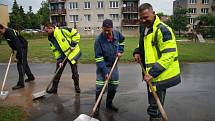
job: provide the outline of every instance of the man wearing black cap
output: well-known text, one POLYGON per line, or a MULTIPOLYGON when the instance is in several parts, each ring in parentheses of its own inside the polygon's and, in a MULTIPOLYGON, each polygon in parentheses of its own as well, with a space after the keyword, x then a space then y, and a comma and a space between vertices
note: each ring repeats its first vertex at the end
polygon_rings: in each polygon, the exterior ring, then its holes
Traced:
MULTIPOLYGON (((96 74, 96 101, 98 98, 100 93, 105 82, 104 82, 108 77, 109 72, 117 56, 120 57, 121 57, 124 50, 124 43, 125 45, 124 39, 125 39, 123 35, 119 32, 115 30, 113 30, 113 24, 112 20, 108 19, 107 19, 103 21, 102 29, 104 30, 97 36, 94 46, 95 56, 95 58, 97 67, 96 74)), ((116 93, 116 90, 118 86, 119 82, 119 73, 117 65, 116 65, 111 76, 110 80, 109 80, 107 97, 106 102, 106 108, 117 112, 118 110, 112 103, 114 97, 116 93)), ((96 115, 100 114, 99 113, 100 102, 96 111, 96 115)))
POLYGON ((22 88, 24 88, 24 78, 25 74, 27 75, 28 79, 25 80, 25 82, 29 82, 34 80, 35 78, 30 69, 27 60, 27 52, 28 44, 27 40, 22 37, 18 32, 10 28, 7 28, 0 24, 0 34, 3 35, 7 42, 11 48, 12 50, 18 52, 16 53, 17 63, 17 67, 19 75, 19 79, 17 85, 11 88, 14 90, 22 88))

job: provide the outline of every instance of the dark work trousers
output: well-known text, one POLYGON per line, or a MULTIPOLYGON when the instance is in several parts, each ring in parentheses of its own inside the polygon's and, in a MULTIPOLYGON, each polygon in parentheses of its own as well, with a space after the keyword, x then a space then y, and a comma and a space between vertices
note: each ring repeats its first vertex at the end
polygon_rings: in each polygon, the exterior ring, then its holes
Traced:
MULTIPOLYGON (((148 89, 148 99, 149 105, 147 111, 147 112, 150 116, 152 118, 160 118, 161 116, 161 114, 159 110, 158 106, 154 97, 152 93, 153 92, 149 92, 149 86, 148 89)), ((164 102, 166 93, 166 89, 161 89, 163 90, 158 89, 157 90, 156 92, 159 98, 162 105, 164 105, 164 102)))
MULTIPOLYGON (((63 71, 68 61, 71 67, 72 74, 72 78, 74 81, 74 85, 78 85, 79 83, 79 76, 77 67, 77 63, 73 64, 72 64, 70 60, 67 59, 64 63, 63 66, 56 75, 53 81, 58 83, 61 77, 63 71)), ((57 63, 56 66, 56 71, 59 67, 59 63, 57 63)))
POLYGON ((17 60, 17 67, 19 75, 19 80, 17 84, 18 85, 24 85, 24 79, 25 73, 29 79, 30 77, 30 79, 34 77, 29 67, 27 59, 27 48, 23 48, 21 53, 17 52, 16 56, 17 60))

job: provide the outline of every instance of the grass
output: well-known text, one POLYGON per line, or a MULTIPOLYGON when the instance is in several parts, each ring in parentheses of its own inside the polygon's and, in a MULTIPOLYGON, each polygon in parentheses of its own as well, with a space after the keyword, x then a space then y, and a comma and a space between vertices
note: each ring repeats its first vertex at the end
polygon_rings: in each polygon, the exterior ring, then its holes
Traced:
MULTIPOLYGON (((197 62, 201 61, 199 62, 215 61, 215 43, 203 43, 183 42, 178 42, 179 54, 179 59, 182 61, 197 62)), ((38 63, 46 63, 55 62, 55 60, 49 47, 49 43, 46 37, 45 38, 39 39, 29 40, 29 52, 28 54, 29 62, 38 63)), ((82 38, 80 44, 80 46, 82 50, 82 56, 80 60, 81 63, 94 63, 94 38, 82 38)), ((138 37, 127 37, 125 41, 126 41, 125 51, 123 56, 120 61, 123 62, 131 62, 133 61, 133 57, 132 55, 133 51, 137 46, 138 41, 138 37)), ((0 63, 4 63, 9 61, 8 60, 10 49, 5 41, 0 46, 0 52, 1 50, 0 57, 0 63)))
POLYGON ((26 121, 27 117, 25 110, 24 112, 23 109, 21 107, 15 106, 7 106, 7 107, 5 106, 1 107, 0 105, 0 121, 26 121))

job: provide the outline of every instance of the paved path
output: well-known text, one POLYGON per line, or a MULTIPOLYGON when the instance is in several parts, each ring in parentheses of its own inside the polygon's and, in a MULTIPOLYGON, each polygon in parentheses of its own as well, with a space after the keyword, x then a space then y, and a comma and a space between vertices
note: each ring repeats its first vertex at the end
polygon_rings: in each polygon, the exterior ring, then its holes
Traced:
MULTIPOLYGON (((35 82, 27 83, 25 89, 21 89, 13 92, 10 88, 16 84, 17 74, 16 65, 11 66, 7 81, 6 88, 11 92, 7 100, 0 102, 0 104, 14 104, 23 106, 29 113, 29 121, 72 121, 82 113, 89 114, 94 104, 95 96, 95 64, 79 64, 80 79, 80 83, 82 91, 80 95, 76 95, 74 91, 73 81, 71 79, 70 69, 68 65, 63 74, 59 87, 59 91, 58 95, 48 95, 44 98, 40 100, 32 101, 31 94, 43 90, 52 76, 55 68, 55 64, 30 64, 31 67, 36 76, 35 82)), ((165 105, 165 109, 169 117, 170 121, 215 121, 215 104, 214 106, 215 98, 215 63, 185 63, 181 65, 182 69, 182 83, 176 87, 171 88, 167 91, 167 95, 165 105)), ((120 85, 114 102, 120 109, 118 113, 111 112, 105 109, 105 104, 106 94, 104 95, 101 106, 100 121, 147 121, 148 117, 146 110, 147 108, 147 96, 145 83, 142 83, 141 78, 140 67, 136 64, 119 64, 120 74, 120 85)), ((0 64, 0 83, 2 83, 4 72, 6 69, 6 64, 0 64)))

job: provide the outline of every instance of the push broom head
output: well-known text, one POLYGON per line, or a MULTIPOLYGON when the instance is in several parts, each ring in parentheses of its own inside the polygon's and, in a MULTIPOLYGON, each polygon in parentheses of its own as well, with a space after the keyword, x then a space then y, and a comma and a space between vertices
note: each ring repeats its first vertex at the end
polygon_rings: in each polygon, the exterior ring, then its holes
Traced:
POLYGON ((81 114, 73 121, 99 121, 99 120, 91 117, 85 114, 81 114))
POLYGON ((32 94, 33 101, 34 100, 41 98, 47 94, 45 90, 43 91, 32 94))
POLYGON ((0 96, 0 97, 1 100, 5 100, 7 97, 9 92, 7 91, 1 91, 0 96))

